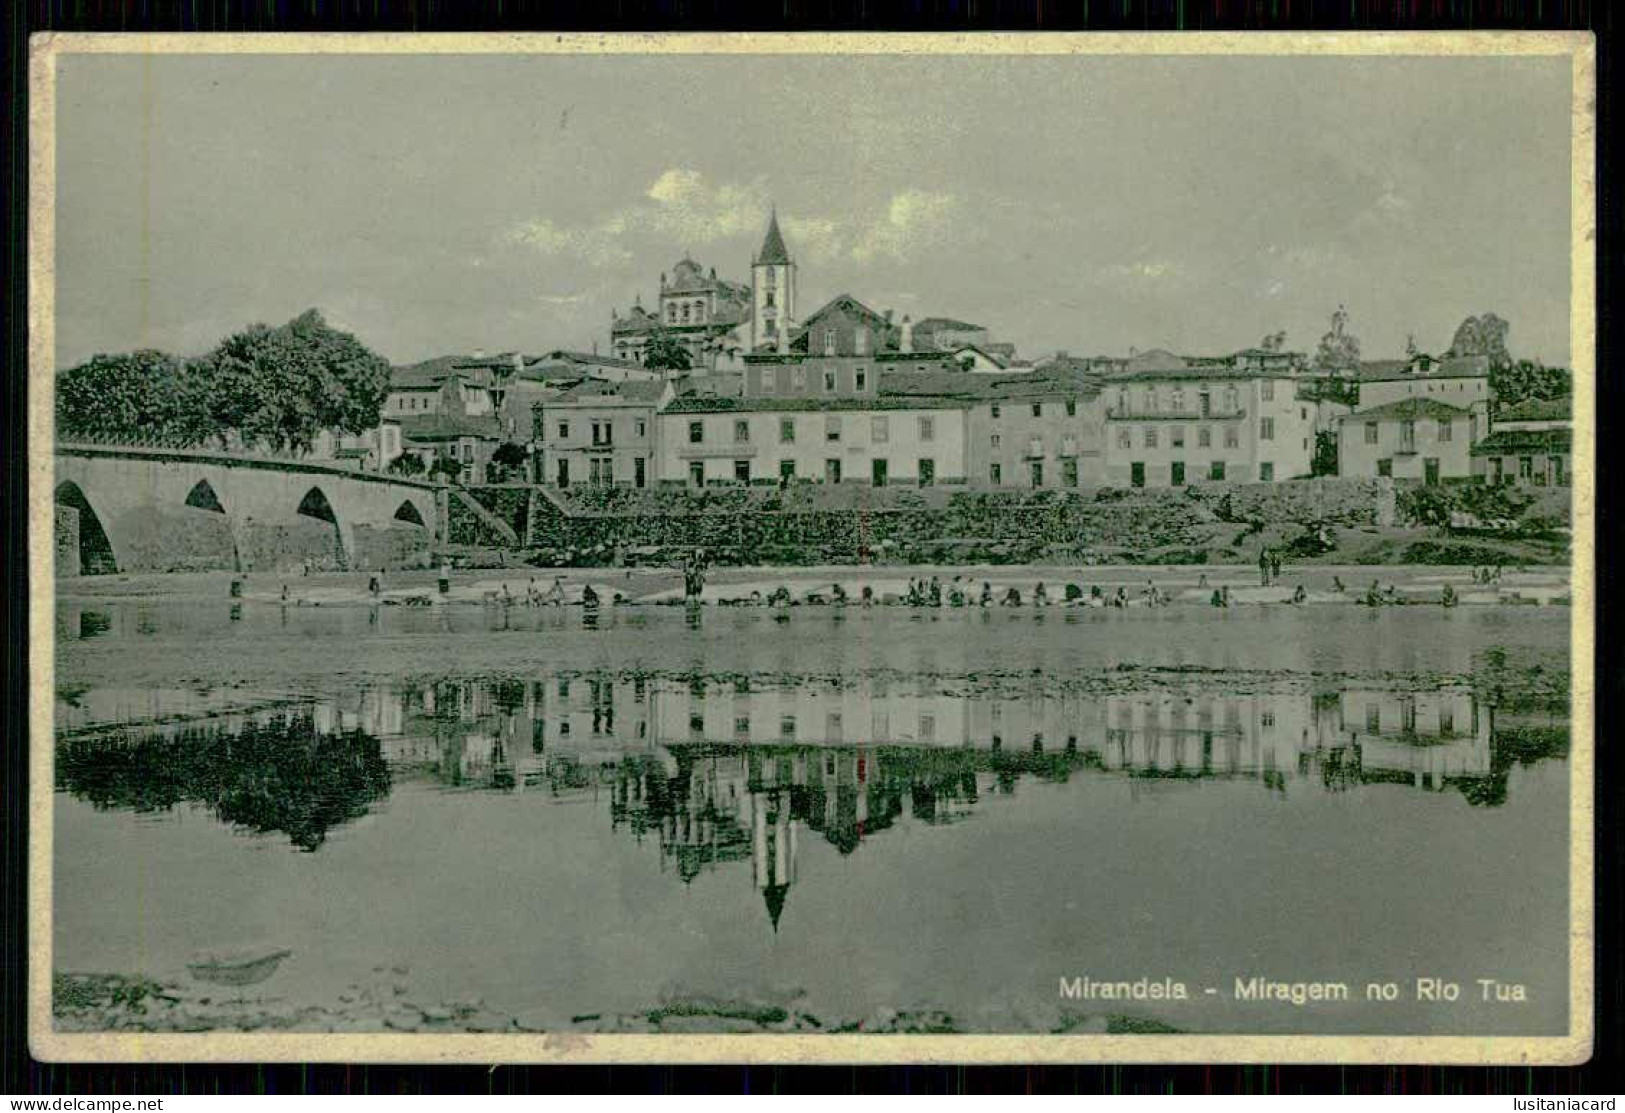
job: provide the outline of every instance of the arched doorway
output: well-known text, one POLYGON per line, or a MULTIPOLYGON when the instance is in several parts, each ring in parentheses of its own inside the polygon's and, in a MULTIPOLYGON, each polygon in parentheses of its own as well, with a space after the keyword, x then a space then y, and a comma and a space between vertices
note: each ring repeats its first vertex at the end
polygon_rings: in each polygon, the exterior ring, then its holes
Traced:
POLYGON ((111 574, 118 571, 113 549, 101 521, 82 490, 76 483, 65 481, 57 486, 54 500, 56 507, 73 513, 57 515, 56 528, 58 569, 63 570, 64 563, 73 575, 111 574))
POLYGON ((341 570, 347 567, 347 560, 337 516, 324 492, 318 487, 312 487, 303 496, 297 510, 299 517, 327 523, 330 528, 329 536, 322 545, 323 551, 313 554, 321 564, 328 564, 341 570))

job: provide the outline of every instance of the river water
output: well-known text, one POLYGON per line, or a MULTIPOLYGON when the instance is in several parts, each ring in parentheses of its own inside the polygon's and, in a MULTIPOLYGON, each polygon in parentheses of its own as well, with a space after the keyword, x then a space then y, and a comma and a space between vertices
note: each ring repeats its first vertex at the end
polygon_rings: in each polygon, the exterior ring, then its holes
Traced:
POLYGON ((258 944, 292 952, 255 991, 295 1007, 387 972, 416 1000, 480 998, 491 1011, 577 1018, 639 1013, 675 992, 743 1000, 800 989, 805 1010, 848 1022, 896 1009, 941 1009, 962 1030, 1049 1030, 1063 1005, 1201 1033, 1558 1034, 1567 1028, 1568 616, 1566 608, 1171 608, 1149 611, 983 611, 683 609, 329 608, 132 601, 58 607, 54 966, 185 980, 192 955, 258 944), (1182 981, 1189 1001, 1065 1002, 1059 981, 1182 981), (1236 980, 1346 982, 1350 1000, 1301 1004, 1243 999, 1236 980), (1416 1000, 1421 977, 1461 984, 1456 1002, 1416 1000), (1482 1001, 1479 977, 1522 986, 1523 1001, 1482 1001), (1400 985, 1397 1000, 1371 999, 1368 982, 1400 985))

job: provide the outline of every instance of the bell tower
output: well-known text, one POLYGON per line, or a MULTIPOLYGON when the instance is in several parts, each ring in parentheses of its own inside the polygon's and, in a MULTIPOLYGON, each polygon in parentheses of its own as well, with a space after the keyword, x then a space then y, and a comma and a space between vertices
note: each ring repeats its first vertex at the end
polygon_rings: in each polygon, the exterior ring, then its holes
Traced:
POLYGON ((770 214, 770 221, 764 241, 752 264, 752 294, 751 349, 755 350, 765 345, 781 352, 788 352, 789 338, 794 322, 795 265, 788 253, 777 222, 775 208, 770 214))

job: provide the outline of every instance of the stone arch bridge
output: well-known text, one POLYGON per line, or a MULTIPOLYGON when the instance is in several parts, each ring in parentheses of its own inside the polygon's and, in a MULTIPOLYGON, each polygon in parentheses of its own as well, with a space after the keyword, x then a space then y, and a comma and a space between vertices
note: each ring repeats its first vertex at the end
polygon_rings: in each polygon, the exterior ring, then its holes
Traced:
POLYGON ((316 463, 192 448, 135 447, 58 441, 55 450, 54 500, 58 575, 220 569, 255 571, 396 567, 423 562, 441 538, 445 514, 444 489, 437 483, 316 463))

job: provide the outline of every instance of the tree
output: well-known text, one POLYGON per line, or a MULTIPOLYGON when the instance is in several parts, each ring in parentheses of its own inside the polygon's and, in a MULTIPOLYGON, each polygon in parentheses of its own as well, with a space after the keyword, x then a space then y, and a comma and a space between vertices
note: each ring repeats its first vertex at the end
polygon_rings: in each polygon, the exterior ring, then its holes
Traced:
POLYGON ((1347 330, 1349 315, 1341 303, 1331 317, 1331 328, 1320 340, 1313 362, 1315 370, 1330 374, 1343 374, 1352 372, 1358 368, 1361 352, 1359 340, 1347 330))
POLYGON ((503 442, 493 453, 490 464, 505 478, 523 469, 528 461, 528 454, 523 446, 513 442, 503 442))
POLYGON ((425 470, 425 465, 420 457, 412 453, 404 453, 391 461, 386 470, 393 474, 408 476, 414 476, 423 474, 425 470))
POLYGON ((132 353, 112 355, 98 354, 90 360, 61 372, 56 379, 56 414, 59 433, 66 436, 156 437, 188 441, 204 441, 211 430, 206 411, 205 386, 195 367, 169 354, 148 349, 132 353))
POLYGON ((652 369, 682 371, 691 370, 692 360, 689 350, 680 340, 667 330, 662 329, 656 332, 650 339, 645 349, 643 365, 652 369))
POLYGON ((1548 368, 1539 362, 1525 359, 1497 367, 1492 365, 1489 377, 1491 391, 1498 407, 1513 404, 1530 399, 1550 400, 1568 397, 1572 389, 1571 373, 1566 368, 1548 368))
POLYGON ((1468 316, 1456 330, 1448 355, 1465 356, 1483 355, 1489 357, 1489 367, 1492 372, 1512 366, 1513 361, 1507 350, 1506 340, 1510 327, 1508 323, 1493 313, 1487 313, 1479 317, 1468 316))
POLYGON ((1311 476, 1334 476, 1338 474, 1339 464, 1339 454, 1338 435, 1335 430, 1320 430, 1315 433, 1315 445, 1311 463, 1311 476))
POLYGON ((1284 350, 1286 342, 1287 334, 1283 329, 1265 336, 1261 341, 1259 346, 1262 351, 1271 352, 1279 352, 1284 350))
POLYGON ((377 425, 391 370, 386 360, 365 348, 353 335, 330 328, 314 308, 276 329, 258 323, 225 339, 207 359, 209 413, 218 428, 236 430, 246 442, 277 448, 308 450, 319 432, 330 429, 356 435, 377 425))
POLYGON ((433 478, 442 476, 451 481, 457 481, 461 477, 463 469, 462 463, 456 459, 448 456, 440 456, 428 467, 428 476, 433 478))

